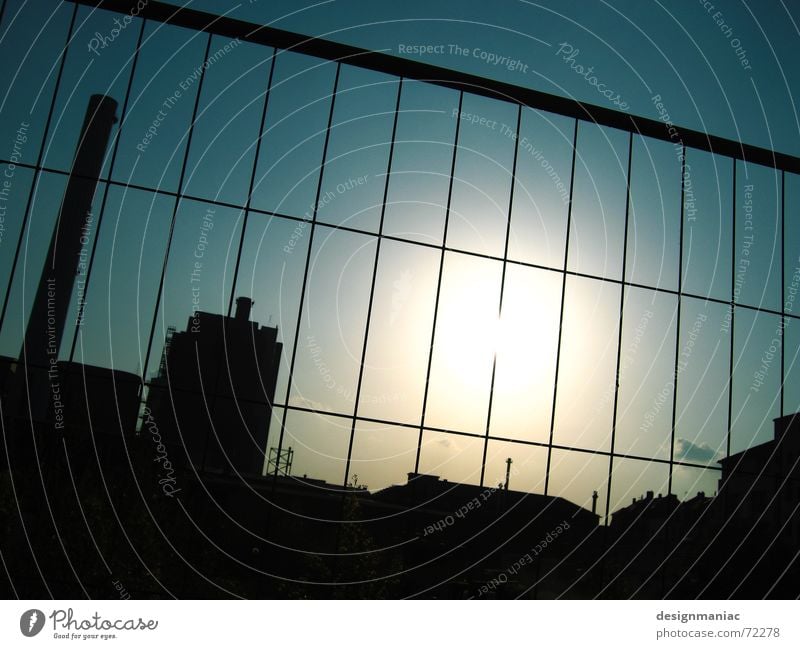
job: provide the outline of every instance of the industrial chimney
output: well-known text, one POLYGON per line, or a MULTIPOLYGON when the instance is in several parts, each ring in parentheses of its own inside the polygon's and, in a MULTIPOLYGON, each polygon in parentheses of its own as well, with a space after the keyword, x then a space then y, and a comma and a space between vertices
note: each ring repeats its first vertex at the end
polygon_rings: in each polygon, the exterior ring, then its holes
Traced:
POLYGON ((51 238, 48 252, 38 285, 19 358, 22 372, 16 373, 21 380, 23 372, 27 377, 30 413, 34 419, 44 419, 47 413, 48 373, 55 365, 58 357, 75 280, 83 252, 93 225, 92 203, 113 125, 116 121, 117 101, 104 95, 93 95, 89 101, 67 185, 51 238))

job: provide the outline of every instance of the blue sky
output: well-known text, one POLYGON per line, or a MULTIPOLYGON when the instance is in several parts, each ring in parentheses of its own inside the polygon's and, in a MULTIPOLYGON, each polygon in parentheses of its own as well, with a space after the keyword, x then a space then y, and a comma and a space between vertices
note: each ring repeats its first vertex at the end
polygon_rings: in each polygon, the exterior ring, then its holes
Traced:
POLYGON ((691 0, 671 2, 625 0, 581 2, 506 0, 500 2, 420 0, 397 3, 369 2, 365 0, 332 0, 328 2, 263 1, 255 0, 234 5, 220 0, 193 0, 187 4, 196 9, 218 13, 226 10, 229 16, 371 49, 380 50, 601 105, 614 106, 572 68, 578 65, 594 68, 593 75, 629 105, 632 114, 658 118, 652 97, 660 94, 674 122, 679 125, 800 156, 800 122, 797 104, 800 73, 794 63, 800 38, 800 4, 781 1, 691 0), (400 46, 446 46, 427 54, 400 54, 400 46), (511 69, 488 62, 489 56, 521 61, 511 69), (571 61, 564 61, 568 48, 557 54, 565 42, 578 52, 571 61), (464 55, 451 44, 470 52, 464 55))
MULTIPOLYGON (((0 141, 15 144, 20 124, 28 124, 18 162, 48 166, 33 186, 31 218, 22 226, 34 175, 20 165, 12 181, 0 249, 0 269, 9 274, 18 240, 23 244, 9 296, 8 316, 0 333, 0 355, 17 353, 88 99, 100 92, 128 104, 114 132, 95 199, 97 252, 74 358, 153 376, 168 325, 183 329, 194 307, 223 314, 232 295, 254 298, 253 320, 278 327, 285 350, 275 402, 338 414, 336 418, 287 409, 298 472, 341 482, 354 418, 353 466, 372 488, 403 480, 416 459, 419 431, 382 435, 363 418, 381 419, 422 429, 419 469, 464 482, 479 480, 485 449, 487 481, 502 477, 507 456, 529 467, 515 484, 537 490, 546 454, 502 439, 533 441, 580 449, 582 480, 574 481, 578 459, 554 452, 550 486, 580 504, 605 487, 610 449, 618 348, 620 380, 615 452, 665 461, 670 457, 674 349, 692 349, 677 385, 674 458, 706 464, 725 451, 729 428, 732 451, 772 438, 772 418, 780 414, 780 370, 773 365, 758 392, 752 379, 777 330, 779 315, 738 309, 734 336, 725 302, 731 297, 731 280, 745 255, 749 265, 736 304, 780 310, 781 290, 797 289, 792 269, 800 267, 799 176, 786 175, 786 240, 780 238, 777 177, 772 171, 691 149, 687 154, 687 212, 681 229, 681 164, 672 145, 580 122, 567 257, 565 249, 574 121, 465 93, 459 117, 457 91, 357 69, 342 65, 329 137, 325 146, 336 65, 285 52, 271 66, 273 49, 244 42, 230 49, 230 39, 148 21, 134 72, 132 62, 141 22, 95 53, 87 46, 97 34, 109 34, 114 14, 80 8, 50 121, 48 115, 72 4, 10 0, 0 29, 0 55, 14 73, 0 106, 0 141), (558 396, 553 393, 564 266, 582 275, 566 281, 558 396), (628 146, 631 152, 630 223, 625 237, 628 146), (433 355, 429 355, 440 265, 442 276, 433 355), (394 109, 400 90, 394 156, 387 175, 394 109), (200 237, 204 237, 200 291, 193 281, 200 237), (397 239, 375 246, 385 192, 384 232, 397 239), (214 62, 196 83, 206 46, 214 62), (245 228, 244 210, 254 165, 251 211, 245 228), (317 229, 292 219, 309 219, 317 203, 317 229), (510 261, 500 289, 504 244, 510 261), (782 249, 788 262, 783 282, 779 272, 782 249), (744 211, 750 193, 757 220, 744 211), (621 279, 639 286, 620 293, 621 279), (519 147, 510 135, 519 119, 519 147), (363 361, 363 390, 355 399, 363 361), (158 283, 165 254, 164 290, 158 283), (475 125, 464 114, 489 120, 475 125), (213 229, 204 225, 212 206, 213 229), (733 388, 727 387, 733 357, 733 388)), ((197 0, 190 6, 264 24, 405 56, 656 118, 655 95, 677 124, 798 154, 798 128, 789 88, 798 86, 790 52, 798 39, 792 16, 776 3, 767 12, 728 2, 712 9, 687 0, 674 17, 656 3, 569 3, 562 14, 532 3, 408 3, 401 6, 335 1, 309 7, 286 2, 225 3, 197 0)), ((664 466, 630 458, 617 461, 653 481, 625 481, 633 495, 613 486, 611 507, 647 490, 666 491, 664 466)), ((785 412, 800 407, 799 330, 787 329, 785 412)), ((675 469, 672 488, 679 494, 715 489, 717 472, 675 469)))

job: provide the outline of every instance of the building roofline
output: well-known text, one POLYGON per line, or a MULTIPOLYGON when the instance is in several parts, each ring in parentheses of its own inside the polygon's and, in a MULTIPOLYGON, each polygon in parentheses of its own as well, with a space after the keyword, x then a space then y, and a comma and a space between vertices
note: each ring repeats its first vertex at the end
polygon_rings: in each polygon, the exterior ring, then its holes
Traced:
POLYGON ((735 453, 733 453, 723 458, 721 458, 716 462, 719 464, 723 464, 729 462, 734 459, 740 458, 745 455, 751 456, 771 452, 771 447, 775 445, 775 439, 769 440, 735 453))
POLYGON ((791 155, 677 126, 670 127, 662 121, 646 118, 500 81, 318 38, 161 2, 148 2, 142 8, 137 0, 68 0, 74 3, 137 16, 147 19, 339 62, 408 79, 418 80, 496 99, 508 101, 609 127, 615 128, 660 140, 786 171, 800 174, 800 158, 791 155))

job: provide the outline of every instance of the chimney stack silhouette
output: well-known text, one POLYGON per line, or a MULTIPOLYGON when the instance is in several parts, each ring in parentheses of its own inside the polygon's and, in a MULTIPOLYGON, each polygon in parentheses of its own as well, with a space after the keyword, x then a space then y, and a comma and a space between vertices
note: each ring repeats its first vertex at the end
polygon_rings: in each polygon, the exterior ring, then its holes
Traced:
POLYGON ((247 297, 236 297, 236 303, 235 320, 249 321, 251 309, 255 301, 247 297))
POLYGON ((34 299, 19 358, 22 369, 27 375, 30 412, 34 419, 46 418, 49 391, 47 373, 57 361, 83 247, 87 245, 93 221, 92 203, 113 125, 116 121, 117 101, 103 95, 92 95, 89 101, 66 188, 34 299))

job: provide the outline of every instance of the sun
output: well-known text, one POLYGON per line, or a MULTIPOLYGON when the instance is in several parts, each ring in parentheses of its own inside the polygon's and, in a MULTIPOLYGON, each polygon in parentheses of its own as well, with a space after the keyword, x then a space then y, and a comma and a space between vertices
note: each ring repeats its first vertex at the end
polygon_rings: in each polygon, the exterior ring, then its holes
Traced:
POLYGON ((533 289, 528 293, 518 290, 504 292, 501 303, 500 279, 487 274, 479 277, 465 276, 455 290, 450 290, 440 305, 435 344, 435 352, 443 361, 453 385, 478 390, 489 390, 493 366, 503 373, 503 384, 524 386, 531 383, 531 374, 539 371, 539 363, 532 356, 549 360, 557 344, 557 314, 550 313, 533 289))

